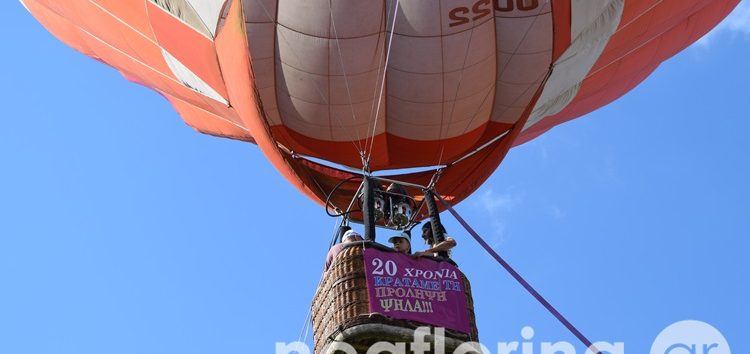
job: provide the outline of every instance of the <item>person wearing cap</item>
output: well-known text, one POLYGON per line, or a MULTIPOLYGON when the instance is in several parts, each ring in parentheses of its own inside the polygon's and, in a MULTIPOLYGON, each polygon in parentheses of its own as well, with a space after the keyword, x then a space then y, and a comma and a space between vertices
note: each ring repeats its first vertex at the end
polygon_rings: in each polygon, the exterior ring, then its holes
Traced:
POLYGON ((414 253, 413 257, 419 257, 428 256, 448 258, 450 250, 457 245, 455 240, 446 234, 446 231, 442 224, 437 225, 443 230, 444 240, 436 244, 433 235, 431 222, 427 221, 422 227, 422 238, 429 247, 428 249, 414 253))
POLYGON ((339 252, 343 250, 346 244, 359 241, 363 241, 362 235, 353 230, 349 229, 343 234, 341 243, 337 244, 330 248, 326 258, 325 270, 329 270, 328 269, 335 259, 339 252))
POLYGON ((400 233, 389 238, 389 242, 393 244, 393 249, 398 252, 409 255, 411 254, 411 249, 410 234, 405 231, 400 233))

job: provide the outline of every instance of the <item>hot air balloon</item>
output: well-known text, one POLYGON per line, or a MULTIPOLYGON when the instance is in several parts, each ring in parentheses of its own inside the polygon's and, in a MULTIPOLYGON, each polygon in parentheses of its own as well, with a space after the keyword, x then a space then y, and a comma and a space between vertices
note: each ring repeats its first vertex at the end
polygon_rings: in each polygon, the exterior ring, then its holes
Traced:
POLYGON ((428 216, 439 222, 439 212, 467 198, 495 171, 511 147, 525 143, 556 126, 606 105, 638 85, 663 62, 707 33, 737 5, 740 0, 450 0, 20 0, 29 11, 53 34, 78 51, 118 69, 128 80, 153 88, 171 102, 186 123, 201 133, 254 143, 289 182, 332 214, 365 223, 367 238, 374 241, 375 225, 407 230, 428 216))
MULTIPOLYGON (((603 106, 639 84, 662 62, 705 34, 732 10, 739 1, 600 1, 596 2, 525 0, 434 1, 208 0, 25 0, 21 1, 48 30, 74 48, 119 70, 127 79, 149 86, 166 97, 189 125, 203 133, 252 142, 258 145, 282 175, 309 197, 323 204, 333 185, 355 174, 343 167, 370 172, 417 168, 389 178, 427 186, 437 169, 442 171, 435 188, 454 204, 466 198, 494 171, 509 148, 527 141, 561 123, 603 106)), ((333 202, 343 209, 350 198, 342 195, 333 202)))

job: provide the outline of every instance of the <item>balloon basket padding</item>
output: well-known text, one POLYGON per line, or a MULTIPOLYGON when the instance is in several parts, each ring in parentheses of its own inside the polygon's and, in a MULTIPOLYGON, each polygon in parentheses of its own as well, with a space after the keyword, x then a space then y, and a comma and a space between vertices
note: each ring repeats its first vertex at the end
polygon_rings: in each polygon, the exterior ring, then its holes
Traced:
MULTIPOLYGON (((363 242, 356 242, 344 248, 336 257, 328 270, 324 272, 323 277, 312 302, 312 323, 315 354, 332 354, 336 352, 332 346, 333 342, 345 342, 355 348, 358 353, 365 353, 372 344, 382 341, 394 343, 409 343, 413 341, 414 329, 431 325, 413 321, 393 319, 377 313, 369 313, 369 299, 364 267, 363 242)), ((448 353, 464 342, 473 341, 478 342, 478 338, 473 301, 470 284, 465 275, 461 273, 465 289, 467 310, 469 317, 471 333, 463 333, 445 329, 445 337, 441 339, 448 353)), ((391 251, 390 248, 371 242, 365 242, 365 246, 391 251)), ((430 343, 430 337, 424 341, 430 343)))

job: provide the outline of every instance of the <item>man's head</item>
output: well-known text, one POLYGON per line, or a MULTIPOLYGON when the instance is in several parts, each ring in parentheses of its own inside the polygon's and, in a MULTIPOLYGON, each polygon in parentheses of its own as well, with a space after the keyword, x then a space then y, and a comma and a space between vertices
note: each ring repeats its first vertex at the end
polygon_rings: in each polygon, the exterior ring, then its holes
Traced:
POLYGON ((393 245, 393 249, 400 253, 411 254, 411 244, 410 237, 409 233, 404 231, 388 239, 393 245))
POLYGON ((344 234, 342 238, 342 242, 347 242, 362 241, 363 239, 361 235, 355 231, 353 230, 347 230, 344 234))
MULTIPOLYGON (((431 245, 434 243, 434 239, 432 231, 432 225, 430 221, 429 221, 422 225, 422 237, 426 244, 431 245)), ((445 228, 441 225, 439 225, 439 226, 444 234, 446 232, 445 228)))

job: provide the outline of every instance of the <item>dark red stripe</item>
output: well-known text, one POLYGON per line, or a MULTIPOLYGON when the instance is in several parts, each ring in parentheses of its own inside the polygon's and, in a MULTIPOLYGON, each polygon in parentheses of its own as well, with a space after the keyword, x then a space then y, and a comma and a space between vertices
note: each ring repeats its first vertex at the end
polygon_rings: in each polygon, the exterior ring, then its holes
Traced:
POLYGON ((554 0, 551 2, 553 18, 553 53, 552 62, 557 61, 564 52, 571 45, 571 9, 570 0, 554 0))

